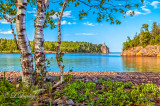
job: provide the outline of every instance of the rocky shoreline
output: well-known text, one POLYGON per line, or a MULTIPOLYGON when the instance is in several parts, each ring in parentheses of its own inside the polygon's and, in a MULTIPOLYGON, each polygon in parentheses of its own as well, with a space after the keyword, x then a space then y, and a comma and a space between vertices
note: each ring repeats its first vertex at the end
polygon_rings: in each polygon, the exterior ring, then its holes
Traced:
POLYGON ((154 57, 159 57, 160 55, 160 46, 158 45, 148 45, 145 47, 139 46, 130 48, 127 50, 125 50, 121 52, 121 56, 139 56, 154 57))
MULTIPOLYGON (((74 79, 83 80, 87 82, 90 81, 95 81, 93 82, 97 81, 97 79, 101 78, 106 79, 110 78, 111 79, 114 81, 130 82, 130 81, 134 83, 136 85, 140 85, 142 83, 153 83, 158 85, 159 87, 160 85, 160 73, 146 72, 65 72, 64 75, 72 74, 70 75, 72 75, 74 79)), ((8 81, 14 84, 18 83, 18 80, 22 79, 21 78, 21 71, 5 71, 5 76, 8 81)), ((53 80, 59 76, 60 76, 60 72, 50 72, 47 74, 48 78, 49 78, 53 80)), ((2 80, 4 76, 4 72, 2 70, 0 73, 0 79, 2 80)))

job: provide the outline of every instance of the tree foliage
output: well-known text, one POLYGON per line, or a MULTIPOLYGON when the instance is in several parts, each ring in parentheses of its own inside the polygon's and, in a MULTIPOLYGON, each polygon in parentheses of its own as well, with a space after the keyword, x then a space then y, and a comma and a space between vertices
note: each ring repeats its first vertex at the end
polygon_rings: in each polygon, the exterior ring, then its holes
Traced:
MULTIPOLYGON (((138 8, 143 2, 143 0, 139 1, 141 0, 136 1, 138 0, 132 2, 128 0, 121 1, 113 0, 85 0, 87 1, 81 0, 68 0, 68 2, 70 2, 75 3, 75 7, 79 6, 81 4, 87 6, 89 9, 86 8, 81 10, 79 13, 79 18, 80 20, 84 18, 85 16, 89 16, 87 15, 91 13, 97 16, 96 17, 97 22, 102 22, 102 20, 105 20, 106 22, 110 22, 110 24, 121 24, 121 22, 117 19, 118 15, 122 14, 125 18, 125 14, 126 14, 128 10, 130 10, 134 8, 138 8), (119 5, 120 4, 122 5, 119 5)), ((132 11, 129 13, 132 17, 134 15, 134 11, 132 11)))
POLYGON ((148 30, 149 25, 147 24, 143 24, 141 30, 141 31, 137 36, 137 33, 131 41, 130 37, 126 37, 129 39, 125 40, 127 41, 123 43, 123 50, 126 50, 132 47, 138 46, 142 46, 144 47, 148 45, 157 45, 155 44, 159 45, 160 43, 160 28, 155 21, 154 23, 153 21, 153 24, 151 32, 148 30))
MULTIPOLYGON (((80 53, 91 53, 98 52, 100 53, 101 51, 100 46, 101 48, 102 44, 99 44, 99 45, 86 42, 82 42, 62 41, 61 44, 61 51, 64 52, 80 53)), ((3 53, 19 53, 19 50, 17 50, 16 45, 14 41, 15 40, 9 39, 0 39, 0 52, 3 53)), ((44 45, 46 51, 51 51, 56 52, 57 44, 57 42, 46 41, 45 40, 44 45)), ((32 41, 30 41, 31 49, 33 53, 34 51, 34 42, 32 41)))

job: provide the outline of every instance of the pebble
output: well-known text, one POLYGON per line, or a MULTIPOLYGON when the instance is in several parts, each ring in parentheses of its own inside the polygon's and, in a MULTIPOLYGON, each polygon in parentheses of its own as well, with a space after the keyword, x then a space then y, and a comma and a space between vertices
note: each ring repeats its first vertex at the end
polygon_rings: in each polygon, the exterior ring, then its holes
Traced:
MULTIPOLYGON (((115 81, 122 81, 126 82, 130 81, 137 84, 137 83, 139 84, 143 82, 143 83, 152 82, 155 84, 160 85, 160 81, 158 81, 160 78, 160 73, 146 72, 70 72, 70 74, 73 75, 74 80, 75 79, 83 80, 82 79, 88 78, 85 80, 89 81, 93 81, 97 82, 97 81, 92 79, 97 78, 104 78, 102 79, 107 80, 109 78, 113 79, 115 81)), ((5 73, 6 79, 7 79, 11 82, 16 83, 15 81, 19 82, 20 79, 21 81, 21 73, 23 72, 19 71, 5 71, 5 73)), ((48 74, 48 78, 49 82, 55 80, 55 77, 60 76, 60 72, 49 72, 48 74)), ((0 73, 0 79, 1 81, 4 75, 4 73, 2 70, 0 73)), ((65 72, 64 75, 66 75, 69 73, 65 72)))
POLYGON ((66 102, 68 106, 70 106, 74 105, 73 99, 72 101, 71 99, 66 102))

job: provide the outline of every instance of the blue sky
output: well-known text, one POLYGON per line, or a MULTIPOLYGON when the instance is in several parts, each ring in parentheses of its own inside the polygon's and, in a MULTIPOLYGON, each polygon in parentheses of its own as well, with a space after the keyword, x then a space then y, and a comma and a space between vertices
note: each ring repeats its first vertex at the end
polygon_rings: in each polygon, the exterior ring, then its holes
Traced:
MULTIPOLYGON (((67 8, 66 7, 62 21, 62 41, 80 41, 91 42, 97 44, 101 44, 105 42, 108 47, 109 47, 111 52, 121 52, 123 42, 127 40, 127 36, 130 36, 132 39, 136 32, 140 32, 141 25, 145 23, 150 25, 149 27, 151 28, 153 22, 155 22, 160 23, 160 1, 150 0, 146 0, 143 5, 141 5, 138 9, 134 8, 133 10, 135 11, 135 16, 131 17, 132 16, 127 15, 131 10, 127 12, 126 16, 127 17, 123 18, 123 15, 118 14, 114 15, 122 22, 120 25, 111 25, 111 24, 104 21, 100 23, 96 23, 96 16, 92 15, 89 14, 88 16, 81 20, 78 19, 78 12, 81 8, 85 8, 87 9, 89 8, 83 6, 77 7, 71 6, 67 8)), ((36 8, 34 7, 32 8, 28 7, 27 12, 27 17, 26 21, 27 23, 26 28, 27 26, 27 32, 29 40, 33 40, 34 38, 34 21, 36 12, 36 8)), ((12 36, 11 31, 9 23, 5 22, 4 20, 0 20, 0 38, 6 38, 11 39, 14 37, 12 36)), ((56 28, 52 30, 50 28, 46 28, 44 29, 45 41, 57 41, 58 30, 56 28)), ((56 11, 60 11, 61 9, 59 6, 55 5, 51 5, 49 8, 51 9, 52 7, 56 8, 56 11)), ((57 17, 53 16, 53 17, 56 23, 57 21, 57 17)))

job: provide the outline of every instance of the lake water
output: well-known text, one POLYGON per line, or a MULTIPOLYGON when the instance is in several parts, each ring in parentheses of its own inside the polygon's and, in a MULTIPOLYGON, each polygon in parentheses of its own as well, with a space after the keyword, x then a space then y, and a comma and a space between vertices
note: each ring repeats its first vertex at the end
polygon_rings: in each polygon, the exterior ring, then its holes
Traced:
MULTIPOLYGON (((63 58, 64 62, 63 63, 65 66, 64 70, 65 72, 71 69, 74 71, 79 72, 95 72, 99 71, 104 72, 160 72, 160 58, 156 57, 122 57, 121 58, 120 53, 111 53, 107 54, 99 53, 85 53, 83 54, 65 54, 63 58)), ((21 71, 20 58, 20 54, 0 54, 0 71, 21 71)), ((60 71, 56 62, 56 58, 55 60, 56 55, 54 54, 46 54, 46 58, 51 61, 49 62, 51 63, 47 69, 48 71, 53 72, 58 72, 60 71)))

